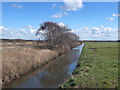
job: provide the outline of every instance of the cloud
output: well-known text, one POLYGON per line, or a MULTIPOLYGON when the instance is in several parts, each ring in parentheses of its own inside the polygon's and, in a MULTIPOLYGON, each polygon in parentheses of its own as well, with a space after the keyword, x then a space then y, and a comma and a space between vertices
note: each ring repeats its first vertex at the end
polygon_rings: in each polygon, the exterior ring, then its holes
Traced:
POLYGON ((11 7, 18 8, 22 8, 22 5, 20 4, 11 4, 11 7))
POLYGON ((89 28, 87 27, 83 27, 83 30, 89 30, 89 28))
POLYGON ((58 25, 64 27, 66 25, 63 23, 58 23, 58 25))
POLYGON ((57 6, 56 5, 55 2, 52 6, 53 8, 57 6))
POLYGON ((82 0, 71 0, 67 1, 69 0, 64 0, 64 6, 61 7, 62 9, 70 11, 77 11, 81 9, 83 7, 82 0))
POLYGON ((80 28, 78 31, 77 29, 75 33, 80 36, 80 39, 83 40, 118 40, 118 29, 109 27, 106 27, 102 25, 98 26, 100 27, 86 27, 80 28))
MULTIPOLYGON (((62 0, 64 1, 64 5, 60 7, 61 9, 69 11, 77 11, 81 9, 83 7, 82 0, 68 0, 70 1, 66 0, 62 0)), ((51 17, 56 18, 62 18, 60 17, 64 16, 69 14, 65 12, 64 13, 60 12, 59 13, 55 13, 57 14, 51 16, 51 17)), ((54 8, 56 6, 55 2, 52 6, 54 8)))
POLYGON ((115 17, 120 16, 120 14, 114 14, 113 12, 112 16, 115 17))
POLYGON ((91 29, 90 27, 91 33, 92 34, 100 34, 101 33, 99 28, 97 27, 92 27, 91 29))
POLYGON ((56 18, 60 18, 69 14, 66 12, 58 12, 60 13, 56 13, 56 14, 51 16, 51 17, 56 18))
POLYGON ((106 18, 106 20, 113 21, 115 18, 116 17, 120 16, 120 14, 116 14, 114 13, 113 12, 112 17, 106 18))
POLYGON ((0 30, 4 28, 3 26, 0 26, 0 30))
POLYGON ((27 34, 26 30, 21 28, 20 30, 19 28, 20 33, 27 34))
POLYGON ((24 26, 25 29, 29 31, 29 32, 33 34, 37 32, 36 28, 35 28, 30 25, 26 25, 28 26, 24 26))
POLYGON ((75 30, 71 30, 72 33, 75 33, 77 31, 75 30))
POLYGON ((108 17, 110 18, 106 18, 106 20, 113 21, 115 19, 112 17, 108 17))
MULTIPOLYGON (((79 29, 73 29, 71 32, 76 34, 81 37, 79 38, 82 40, 118 40, 118 35, 119 33, 120 35, 120 31, 118 34, 118 30, 117 28, 108 27, 101 25, 98 27, 93 26, 95 27, 83 27, 79 29)), ((9 28, 1 26, 0 27, 0 38, 13 39, 23 39, 30 40, 39 39, 37 38, 43 39, 43 36, 42 35, 38 36, 35 36, 36 32, 37 32, 37 28, 34 27, 30 25, 26 25, 28 26, 25 26, 17 30, 13 29, 14 28, 9 28)), ((60 26, 65 26, 65 24, 63 23, 59 23, 60 26)))
POLYGON ((13 39, 25 39, 29 40, 38 39, 38 36, 35 36, 35 35, 37 31, 38 30, 30 25, 26 26, 25 26, 17 30, 14 29, 1 26, 0 27, 0 32, 3 32, 1 33, 0 34, 0 38, 13 39))

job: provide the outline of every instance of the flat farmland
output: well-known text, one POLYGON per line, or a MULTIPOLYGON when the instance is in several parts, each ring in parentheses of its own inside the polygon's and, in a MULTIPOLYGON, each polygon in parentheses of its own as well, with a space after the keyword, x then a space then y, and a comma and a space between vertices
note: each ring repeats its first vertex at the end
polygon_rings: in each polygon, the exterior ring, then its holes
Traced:
POLYGON ((118 87, 118 42, 85 42, 85 46, 84 46, 82 54, 80 58, 77 66, 72 76, 62 87, 84 88, 114 88, 118 87))
POLYGON ((118 42, 91 42, 93 43, 88 42, 86 43, 88 46, 88 48, 92 48, 101 56, 103 56, 107 58, 114 58, 112 59, 118 58, 118 42))

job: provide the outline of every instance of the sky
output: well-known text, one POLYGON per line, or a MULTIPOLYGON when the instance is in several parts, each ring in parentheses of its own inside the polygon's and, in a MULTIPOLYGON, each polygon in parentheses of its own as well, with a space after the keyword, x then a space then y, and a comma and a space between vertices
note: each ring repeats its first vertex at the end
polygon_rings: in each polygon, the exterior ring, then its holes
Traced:
POLYGON ((68 0, 64 0, 64 2, 2 2, 2 25, 0 25, 0 38, 13 39, 22 39, 33 40, 37 40, 38 38, 39 37, 35 36, 36 31, 39 29, 40 25, 46 21, 51 21, 59 23, 66 25, 70 28, 71 28, 73 33, 77 34, 80 38, 82 40, 117 40, 118 38, 118 17, 120 16, 118 13, 118 3, 116 2, 82 2, 82 0, 76 0, 76 2, 72 2, 74 0, 72 0, 69 2, 66 1, 68 0))

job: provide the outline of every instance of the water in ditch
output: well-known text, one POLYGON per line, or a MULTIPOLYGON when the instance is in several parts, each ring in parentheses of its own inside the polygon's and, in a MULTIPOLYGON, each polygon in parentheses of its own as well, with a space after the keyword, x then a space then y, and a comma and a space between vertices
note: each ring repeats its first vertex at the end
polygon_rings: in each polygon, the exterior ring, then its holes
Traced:
POLYGON ((56 59, 54 60, 50 63, 42 67, 28 73, 23 76, 19 79, 13 82, 9 87, 10 88, 57 88, 67 80, 71 77, 72 74, 76 67, 77 61, 79 60, 82 49, 82 48, 84 45, 82 44, 77 47, 73 48, 72 51, 69 52, 63 55, 62 55, 56 59))

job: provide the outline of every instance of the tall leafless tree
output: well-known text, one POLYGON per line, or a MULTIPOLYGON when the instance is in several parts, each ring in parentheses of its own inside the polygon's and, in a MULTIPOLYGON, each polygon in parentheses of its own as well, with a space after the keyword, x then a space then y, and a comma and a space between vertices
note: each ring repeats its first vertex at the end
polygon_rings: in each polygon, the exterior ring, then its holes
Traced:
POLYGON ((45 40, 49 43, 47 44, 53 48, 58 47, 64 48, 65 47, 71 47, 75 46, 78 39, 79 39, 77 35, 71 32, 71 28, 70 30, 67 26, 60 26, 59 23, 53 22, 48 22, 50 21, 46 22, 45 22, 42 24, 41 25, 36 34, 37 35, 43 35, 44 36, 44 40, 45 40))

